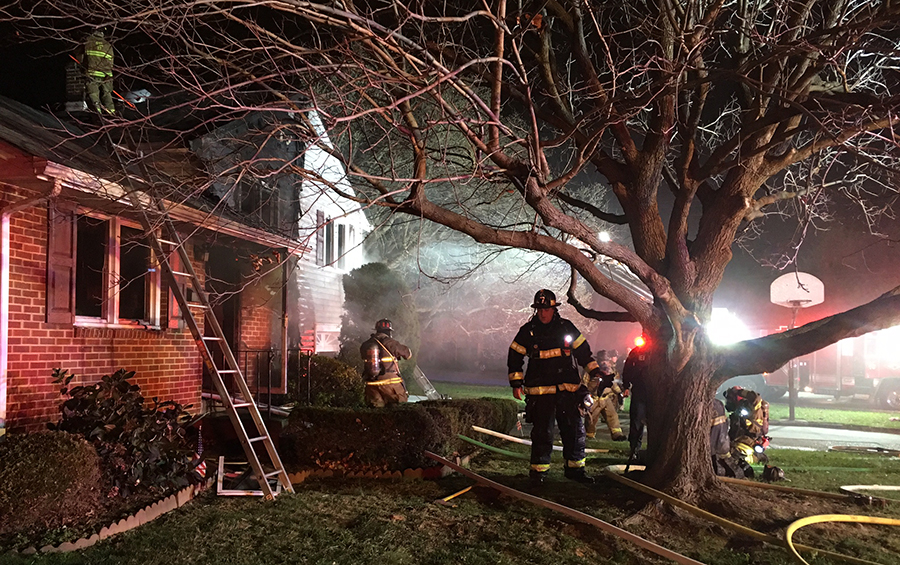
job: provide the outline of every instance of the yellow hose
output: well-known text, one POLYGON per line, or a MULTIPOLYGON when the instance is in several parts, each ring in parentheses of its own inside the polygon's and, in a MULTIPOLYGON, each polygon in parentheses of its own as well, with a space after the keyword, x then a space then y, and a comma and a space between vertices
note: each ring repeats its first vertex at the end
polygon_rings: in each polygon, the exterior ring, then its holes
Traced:
POLYGON ((900 520, 888 518, 852 515, 832 514, 825 515, 815 515, 800 519, 790 524, 786 530, 785 539, 787 546, 797 560, 805 565, 810 565, 800 555, 797 551, 792 541, 792 537, 795 531, 802 527, 812 524, 830 522, 838 522, 861 523, 887 525, 900 526, 900 520))
MULTIPOLYGON (((757 531, 708 512, 674 497, 645 485, 618 475, 610 470, 604 470, 604 475, 625 485, 670 503, 670 504, 751 538, 782 547, 786 546, 785 540, 766 534, 757 531)), ((874 562, 808 546, 796 544, 792 546, 805 552, 814 553, 851 563, 863 565, 881 565, 874 562)))

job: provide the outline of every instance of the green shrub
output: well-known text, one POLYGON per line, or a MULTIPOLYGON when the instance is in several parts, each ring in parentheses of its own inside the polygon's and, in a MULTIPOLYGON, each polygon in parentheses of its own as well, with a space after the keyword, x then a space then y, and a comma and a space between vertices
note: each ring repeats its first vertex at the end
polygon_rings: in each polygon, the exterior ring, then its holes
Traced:
POLYGON ((89 520, 102 504, 103 494, 100 459, 94 447, 84 439, 62 432, 45 431, 32 434, 10 435, 0 446, 0 537, 24 536, 49 529, 69 526, 78 521, 89 520))
POLYGON ((433 466, 434 462, 423 455, 426 450, 442 456, 465 455, 474 452, 477 448, 458 439, 457 434, 472 435, 471 424, 504 431, 511 429, 516 421, 516 402, 505 399, 461 399, 391 405, 385 408, 356 410, 313 407, 298 407, 292 411, 287 428, 282 432, 280 440, 280 453, 285 465, 295 470, 311 466, 352 471, 396 471, 433 466))
POLYGON ((342 283, 345 298, 340 337, 340 360, 361 369, 363 364, 359 354, 359 346, 373 334, 376 322, 384 318, 391 319, 394 328, 393 337, 410 348, 413 356, 408 360, 400 360, 399 365, 402 375, 411 374, 416 364, 420 344, 418 314, 414 299, 401 275, 383 263, 377 262, 363 265, 343 276, 342 283))
POLYGON ((356 368, 330 357, 316 355, 311 358, 308 378, 304 367, 296 381, 289 382, 288 392, 290 400, 306 405, 336 407, 361 407, 364 402, 364 381, 356 368))
POLYGON ((105 375, 95 384, 68 388, 73 377, 66 370, 54 369, 54 382, 61 385, 60 394, 69 397, 61 403, 62 418, 58 424, 49 424, 52 429, 80 435, 93 443, 100 457, 107 479, 124 497, 136 490, 157 490, 163 487, 181 488, 200 479, 194 470, 198 461, 193 461, 194 447, 188 439, 188 428, 195 421, 183 406, 173 401, 160 402, 154 397, 151 406, 145 408, 145 399, 140 393, 140 387, 128 380, 136 373, 119 370, 112 375, 105 375))

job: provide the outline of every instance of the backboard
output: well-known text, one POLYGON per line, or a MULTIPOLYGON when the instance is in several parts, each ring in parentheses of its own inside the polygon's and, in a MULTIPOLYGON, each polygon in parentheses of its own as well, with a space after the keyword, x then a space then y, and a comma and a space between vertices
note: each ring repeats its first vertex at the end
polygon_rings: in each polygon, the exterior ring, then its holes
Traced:
POLYGON ((803 308, 821 304, 824 300, 824 285, 821 280, 810 274, 801 272, 783 274, 772 282, 770 288, 770 301, 775 304, 793 308, 798 307, 803 308))

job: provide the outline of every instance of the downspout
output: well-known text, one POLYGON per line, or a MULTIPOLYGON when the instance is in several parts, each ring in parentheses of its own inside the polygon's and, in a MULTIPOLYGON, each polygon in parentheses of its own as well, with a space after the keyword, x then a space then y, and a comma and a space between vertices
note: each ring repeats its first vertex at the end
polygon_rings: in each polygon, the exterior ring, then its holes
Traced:
POLYGON ((57 179, 50 193, 46 195, 27 199, 3 208, 0 214, 0 440, 5 435, 6 429, 8 382, 9 312, 10 274, 10 220, 12 214, 29 209, 59 195, 62 188, 61 182, 57 179))

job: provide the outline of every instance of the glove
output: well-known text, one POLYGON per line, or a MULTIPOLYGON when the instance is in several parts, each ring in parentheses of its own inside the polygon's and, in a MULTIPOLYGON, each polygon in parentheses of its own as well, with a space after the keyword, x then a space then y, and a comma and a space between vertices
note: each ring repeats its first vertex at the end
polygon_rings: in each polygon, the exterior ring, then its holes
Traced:
POLYGON ((521 387, 516 387, 512 389, 514 397, 518 400, 523 400, 524 394, 524 389, 521 387))

